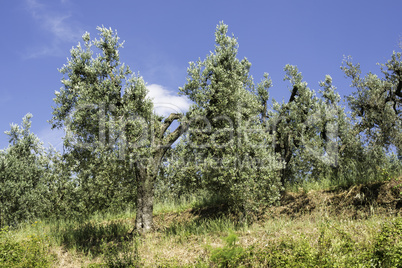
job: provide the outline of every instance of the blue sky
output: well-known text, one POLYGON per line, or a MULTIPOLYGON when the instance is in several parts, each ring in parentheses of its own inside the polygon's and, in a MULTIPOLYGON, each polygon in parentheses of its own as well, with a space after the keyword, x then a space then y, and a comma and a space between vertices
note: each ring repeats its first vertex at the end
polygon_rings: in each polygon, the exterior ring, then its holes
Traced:
POLYGON ((139 72, 150 86, 151 94, 158 103, 172 103, 184 110, 189 102, 176 96, 178 87, 183 86, 189 61, 203 59, 213 49, 215 27, 221 21, 229 25, 229 32, 239 38, 239 58, 247 57, 252 64, 251 72, 256 83, 260 81, 265 71, 274 79, 270 95, 279 101, 289 96, 288 84, 283 81, 285 64, 297 65, 310 87, 318 91, 318 82, 328 74, 332 76, 333 82, 342 96, 351 94, 352 90, 339 67, 344 55, 351 55, 355 62, 361 62, 363 72, 372 71, 379 74, 379 68, 375 63, 387 61, 394 50, 401 51, 399 43, 402 38, 402 23, 401 18, 402 0, 367 1, 328 1, 324 0, 284 1, 208 1, 182 1, 66 0, 3 0, 0 12, 0 22, 3 27, 0 45, 1 56, 0 67, 0 149, 8 146, 8 136, 2 133, 9 129, 10 123, 20 123, 24 114, 33 113, 32 130, 45 142, 60 148, 61 131, 51 131, 48 121, 51 117, 54 93, 61 88, 59 68, 65 63, 71 48, 81 41, 82 34, 88 30, 94 38, 97 34, 96 27, 103 25, 117 30, 125 45, 121 52, 121 61, 129 65, 134 72, 139 72))

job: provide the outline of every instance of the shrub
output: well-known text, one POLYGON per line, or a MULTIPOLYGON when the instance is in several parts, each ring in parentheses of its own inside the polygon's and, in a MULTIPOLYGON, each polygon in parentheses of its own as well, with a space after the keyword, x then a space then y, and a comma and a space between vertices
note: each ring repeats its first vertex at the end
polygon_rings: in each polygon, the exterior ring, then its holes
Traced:
POLYGON ((223 238, 223 241, 224 239, 226 245, 222 248, 217 248, 212 250, 211 259, 212 262, 218 265, 218 267, 235 267, 238 265, 235 265, 242 256, 244 252, 244 249, 236 244, 238 240, 238 238, 236 234, 232 231, 231 230, 227 237, 223 238))
POLYGON ((373 258, 376 264, 380 267, 402 267, 402 218, 397 218, 397 219, 383 226, 381 231, 377 238, 373 254, 373 258))
POLYGON ((34 235, 30 236, 25 240, 18 242, 10 238, 8 227, 0 229, 0 267, 38 267, 42 268, 47 267, 52 267, 52 263, 54 262, 54 258, 49 252, 49 246, 46 237, 39 235, 34 235))

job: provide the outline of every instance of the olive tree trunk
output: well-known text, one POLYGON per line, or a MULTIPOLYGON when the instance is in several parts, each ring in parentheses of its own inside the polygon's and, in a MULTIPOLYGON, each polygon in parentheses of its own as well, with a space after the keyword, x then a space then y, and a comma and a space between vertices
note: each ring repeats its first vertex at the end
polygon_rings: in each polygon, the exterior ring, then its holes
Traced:
POLYGON ((138 182, 137 189, 137 211, 135 225, 136 232, 142 234, 149 232, 153 227, 153 216, 154 194, 154 185, 158 175, 160 164, 166 152, 171 146, 186 130, 188 126, 187 123, 181 122, 179 126, 174 131, 167 135, 164 134, 173 121, 181 118, 182 114, 171 114, 160 126, 160 128, 156 131, 154 139, 155 144, 153 153, 145 163, 138 162, 135 168, 135 170, 138 182))
POLYGON ((143 167, 137 167, 137 172, 136 170, 138 180, 137 197, 137 212, 136 216, 135 227, 138 233, 147 233, 152 229, 153 225, 153 215, 154 193, 154 185, 156 177, 155 173, 151 171, 147 172, 147 169, 143 167))

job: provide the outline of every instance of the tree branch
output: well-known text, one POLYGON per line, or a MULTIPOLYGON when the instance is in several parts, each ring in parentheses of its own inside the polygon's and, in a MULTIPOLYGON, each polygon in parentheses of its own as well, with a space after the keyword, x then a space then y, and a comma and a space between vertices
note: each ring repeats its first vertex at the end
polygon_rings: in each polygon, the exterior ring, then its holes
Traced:
MULTIPOLYGON (((187 131, 189 124, 186 122, 181 122, 179 126, 172 132, 163 139, 164 138, 161 138, 162 142, 161 143, 158 147, 156 153, 155 160, 160 161, 163 157, 166 152, 171 146, 183 133, 187 131)), ((171 117, 175 117, 171 115, 173 115, 172 113, 165 121, 171 117)), ((173 122, 174 119, 172 119, 170 123, 173 122)), ((178 115, 180 114, 175 114, 178 115)))
POLYGON ((402 80, 399 80, 395 94, 397 96, 402 98, 402 80))
POLYGON ((188 124, 184 122, 180 122, 182 123, 171 133, 164 139, 164 146, 166 149, 170 148, 171 145, 188 129, 188 124))
POLYGON ((162 139, 164 134, 168 128, 172 123, 175 120, 181 119, 183 115, 182 114, 172 113, 171 113, 168 118, 165 119, 163 124, 161 125, 160 130, 158 137, 161 139, 162 139))
POLYGON ((298 92, 298 87, 295 85, 292 90, 292 93, 288 102, 289 103, 293 102, 298 92))

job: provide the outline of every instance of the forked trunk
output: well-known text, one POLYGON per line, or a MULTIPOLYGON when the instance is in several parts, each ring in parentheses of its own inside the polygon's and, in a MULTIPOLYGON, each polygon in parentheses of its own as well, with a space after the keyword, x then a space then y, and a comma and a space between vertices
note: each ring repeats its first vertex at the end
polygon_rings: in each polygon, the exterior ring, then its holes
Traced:
POLYGON ((137 212, 135 226, 136 231, 141 234, 149 232, 153 226, 153 213, 154 191, 154 184, 157 177, 159 166, 164 155, 171 146, 184 132, 187 128, 187 124, 180 123, 179 127, 168 135, 164 136, 166 131, 173 121, 181 118, 182 114, 172 114, 164 120, 164 123, 160 127, 155 136, 154 145, 157 145, 152 149, 155 149, 153 156, 143 163, 138 162, 135 169, 137 180, 138 178, 137 199, 137 212))

